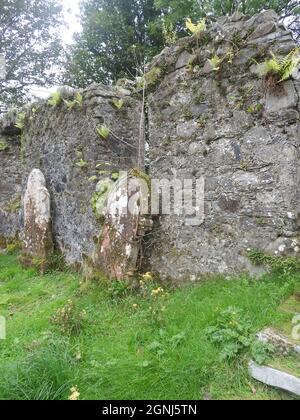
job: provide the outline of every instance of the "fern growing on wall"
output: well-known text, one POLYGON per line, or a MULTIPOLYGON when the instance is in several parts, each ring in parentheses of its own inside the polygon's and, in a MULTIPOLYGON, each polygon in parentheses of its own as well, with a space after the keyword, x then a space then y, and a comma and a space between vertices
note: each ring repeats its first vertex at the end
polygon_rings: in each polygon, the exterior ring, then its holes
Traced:
POLYGON ((110 131, 108 127, 104 126, 100 126, 102 127, 97 127, 96 130, 99 136, 104 139, 106 140, 109 136, 110 135, 110 131))
POLYGON ((16 122, 15 124, 16 128, 21 129, 19 130, 23 131, 25 127, 26 113, 24 112, 20 112, 17 116, 16 122))
POLYGON ((62 96, 60 92, 56 92, 52 93, 50 98, 47 103, 52 107, 54 108, 60 105, 62 101, 62 96))
POLYGON ((74 100, 64 100, 64 102, 69 110, 71 110, 77 106, 80 107, 82 107, 83 103, 83 97, 81 93, 79 91, 76 95, 74 100))
POLYGON ((264 62, 262 66, 261 75, 267 78, 271 78, 276 79, 275 83, 280 83, 290 78, 300 62, 300 48, 296 48, 285 57, 281 58, 272 53, 272 58, 264 62))
POLYGON ((206 30, 206 20, 204 19, 202 19, 196 24, 193 23, 189 17, 186 21, 186 29, 187 29, 194 35, 198 35, 204 31, 206 30))

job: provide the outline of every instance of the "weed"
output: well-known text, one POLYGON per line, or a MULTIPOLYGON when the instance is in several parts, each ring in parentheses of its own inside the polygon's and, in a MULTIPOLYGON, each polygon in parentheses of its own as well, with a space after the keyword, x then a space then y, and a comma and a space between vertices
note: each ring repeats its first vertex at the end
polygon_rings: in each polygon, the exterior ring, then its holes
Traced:
POLYGON ((103 139, 107 140, 110 134, 110 131, 108 127, 104 126, 100 126, 102 127, 97 127, 96 132, 97 130, 98 135, 103 139))
POLYGON ((0 141, 0 152, 2 152, 8 150, 9 147, 6 141, 0 141))
POLYGON ((119 110, 123 108, 124 104, 124 100, 122 99, 113 99, 113 105, 119 110))
POLYGON ((86 168, 88 164, 84 159, 80 159, 77 163, 76 161, 76 166, 80 168, 81 169, 82 169, 86 168))
POLYGON ((280 58, 271 53, 272 59, 265 61, 264 66, 262 70, 262 76, 266 76, 269 74, 277 75, 279 80, 278 79, 278 83, 286 80, 290 78, 298 64, 300 63, 300 59, 299 55, 300 49, 296 48, 285 57, 284 58, 280 58))
POLYGON ((26 113, 24 112, 20 112, 17 116, 16 122, 15 126, 22 131, 23 131, 25 127, 26 117, 26 113))
POLYGON ((128 296, 130 290, 128 282, 119 280, 114 280, 116 281, 112 281, 108 290, 110 296, 112 300, 117 301, 123 299, 127 296, 128 296))
POLYGON ((4 211, 8 213, 17 213, 21 208, 21 197, 17 197, 9 203, 4 207, 4 211))
POLYGON ((76 95, 74 100, 64 100, 64 102, 69 110, 71 110, 77 106, 82 107, 83 103, 83 97, 81 93, 79 91, 76 95))
POLYGON ((218 55, 214 55, 209 61, 210 65, 211 63, 212 68, 214 71, 218 71, 220 70, 220 66, 222 62, 222 60, 218 55))
POLYGON ((165 43, 168 46, 174 45, 176 43, 177 39, 177 35, 176 30, 172 22, 165 22, 164 20, 163 25, 163 35, 165 43))
POLYGON ((186 21, 186 29, 190 31, 193 35, 199 35, 206 30, 206 19, 202 19, 196 24, 193 23, 189 17, 186 21))
POLYGON ((59 106, 62 102, 62 96, 61 92, 55 92, 51 94, 50 98, 47 103, 52 107, 55 108, 59 106))
POLYGON ((78 309, 73 301, 69 300, 64 307, 58 309, 55 315, 53 315, 51 319, 51 323, 58 326, 61 332, 70 335, 78 335, 82 330, 84 326, 86 317, 86 311, 78 309))
POLYGON ((227 309, 220 312, 215 325, 206 329, 206 333, 210 341, 218 346, 221 350, 221 360, 237 361, 239 357, 249 354, 256 362, 261 364, 265 362, 271 354, 272 348, 261 344, 257 344, 257 340, 253 331, 253 327, 251 322, 240 309, 230 307, 227 309))
POLYGON ((13 242, 8 244, 6 248, 7 253, 10 255, 14 255, 16 252, 21 250, 22 248, 22 242, 18 240, 17 240, 13 242))
POLYGON ((300 58, 299 54, 300 52, 300 48, 296 48, 289 53, 285 58, 280 58, 271 53, 272 57, 271 59, 267 60, 262 64, 261 75, 265 78, 265 82, 266 88, 274 91, 280 83, 284 81, 289 79, 300 62, 300 58))
POLYGON ((156 85, 160 78, 162 74, 162 70, 158 67, 153 67, 151 70, 144 74, 144 75, 138 82, 138 88, 140 89, 153 87, 156 85))
POLYGON ((291 275, 300 271, 300 260, 296 258, 292 257, 287 258, 287 257, 272 256, 258 250, 250 250, 247 255, 251 262, 256 265, 263 265, 271 267, 275 272, 282 273, 286 275, 291 275))

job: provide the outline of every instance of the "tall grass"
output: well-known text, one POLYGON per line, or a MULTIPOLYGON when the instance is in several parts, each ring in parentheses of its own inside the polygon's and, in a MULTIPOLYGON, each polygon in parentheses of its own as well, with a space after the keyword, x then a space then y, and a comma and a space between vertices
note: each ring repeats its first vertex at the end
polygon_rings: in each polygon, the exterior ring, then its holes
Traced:
POLYGON ((61 340, 57 340, 47 344, 47 345, 31 354, 24 360, 10 363, 2 366, 2 375, 0 385, 0 394, 2 399, 19 400, 59 400, 67 398, 71 384, 72 370, 74 367, 74 362, 67 342, 61 340))
POLYGON ((70 273, 47 274, 41 277, 29 270, 23 270, 17 263, 15 257, 0 255, 0 315, 7 316, 8 338, 0 343, 0 399, 56 400, 67 399, 70 394, 70 388, 78 386, 80 399, 289 399, 289 395, 268 389, 252 380, 248 373, 246 359, 233 364, 220 359, 220 350, 209 341, 205 333, 206 328, 214 324, 220 312, 229 307, 236 307, 243 311, 251 321, 252 331, 258 331, 264 327, 280 322, 285 316, 277 308, 300 282, 299 274, 292 275, 271 274, 257 282, 246 277, 231 280, 219 279, 210 281, 170 292, 165 304, 164 317, 158 321, 151 319, 150 301, 133 293, 116 300, 104 284, 82 284, 82 279, 70 273), (70 298, 79 309, 86 311, 86 321, 83 329, 78 336, 66 337, 57 326, 49 322, 57 310, 65 306, 70 298))

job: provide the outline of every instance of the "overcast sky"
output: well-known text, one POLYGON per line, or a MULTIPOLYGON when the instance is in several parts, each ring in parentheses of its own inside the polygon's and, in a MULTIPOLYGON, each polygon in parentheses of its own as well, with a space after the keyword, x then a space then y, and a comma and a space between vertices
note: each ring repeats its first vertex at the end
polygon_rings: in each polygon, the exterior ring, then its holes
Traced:
MULTIPOLYGON (((79 6, 80 0, 58 0, 62 3, 64 11, 64 16, 66 25, 61 28, 61 36, 65 44, 70 45, 73 41, 73 37, 74 33, 79 32, 81 29, 80 21, 78 16, 80 11, 79 6)), ((36 86, 32 86, 30 89, 31 94, 37 97, 44 98, 44 99, 48 97, 50 93, 56 91, 58 87, 54 86, 48 89, 48 88, 36 86)))
POLYGON ((74 33, 80 31, 81 27, 79 21, 78 14, 79 16, 79 4, 80 0, 60 0, 63 6, 64 10, 64 14, 66 23, 67 23, 67 27, 62 28, 62 37, 65 43, 68 44, 72 43, 72 38, 74 33))

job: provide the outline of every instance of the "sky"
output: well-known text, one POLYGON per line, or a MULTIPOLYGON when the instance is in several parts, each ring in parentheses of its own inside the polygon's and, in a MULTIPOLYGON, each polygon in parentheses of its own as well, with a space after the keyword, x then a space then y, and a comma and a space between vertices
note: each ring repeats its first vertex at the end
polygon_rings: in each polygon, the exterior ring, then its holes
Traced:
POLYGON ((73 34, 81 30, 81 27, 78 16, 80 11, 79 6, 79 4, 80 0, 60 0, 63 6, 65 20, 67 24, 67 26, 63 27, 61 31, 63 41, 67 44, 71 44, 72 42, 73 34))
MULTIPOLYGON (((73 36, 75 32, 80 32, 81 28, 79 16, 80 9, 79 6, 80 0, 60 0, 63 7, 64 19, 66 23, 61 29, 61 37, 65 45, 70 45, 73 41, 73 36)), ((36 86, 32 86, 30 89, 30 93, 36 97, 45 99, 45 98, 49 97, 49 94, 57 90, 58 86, 53 86, 52 88, 48 88, 36 86)))

